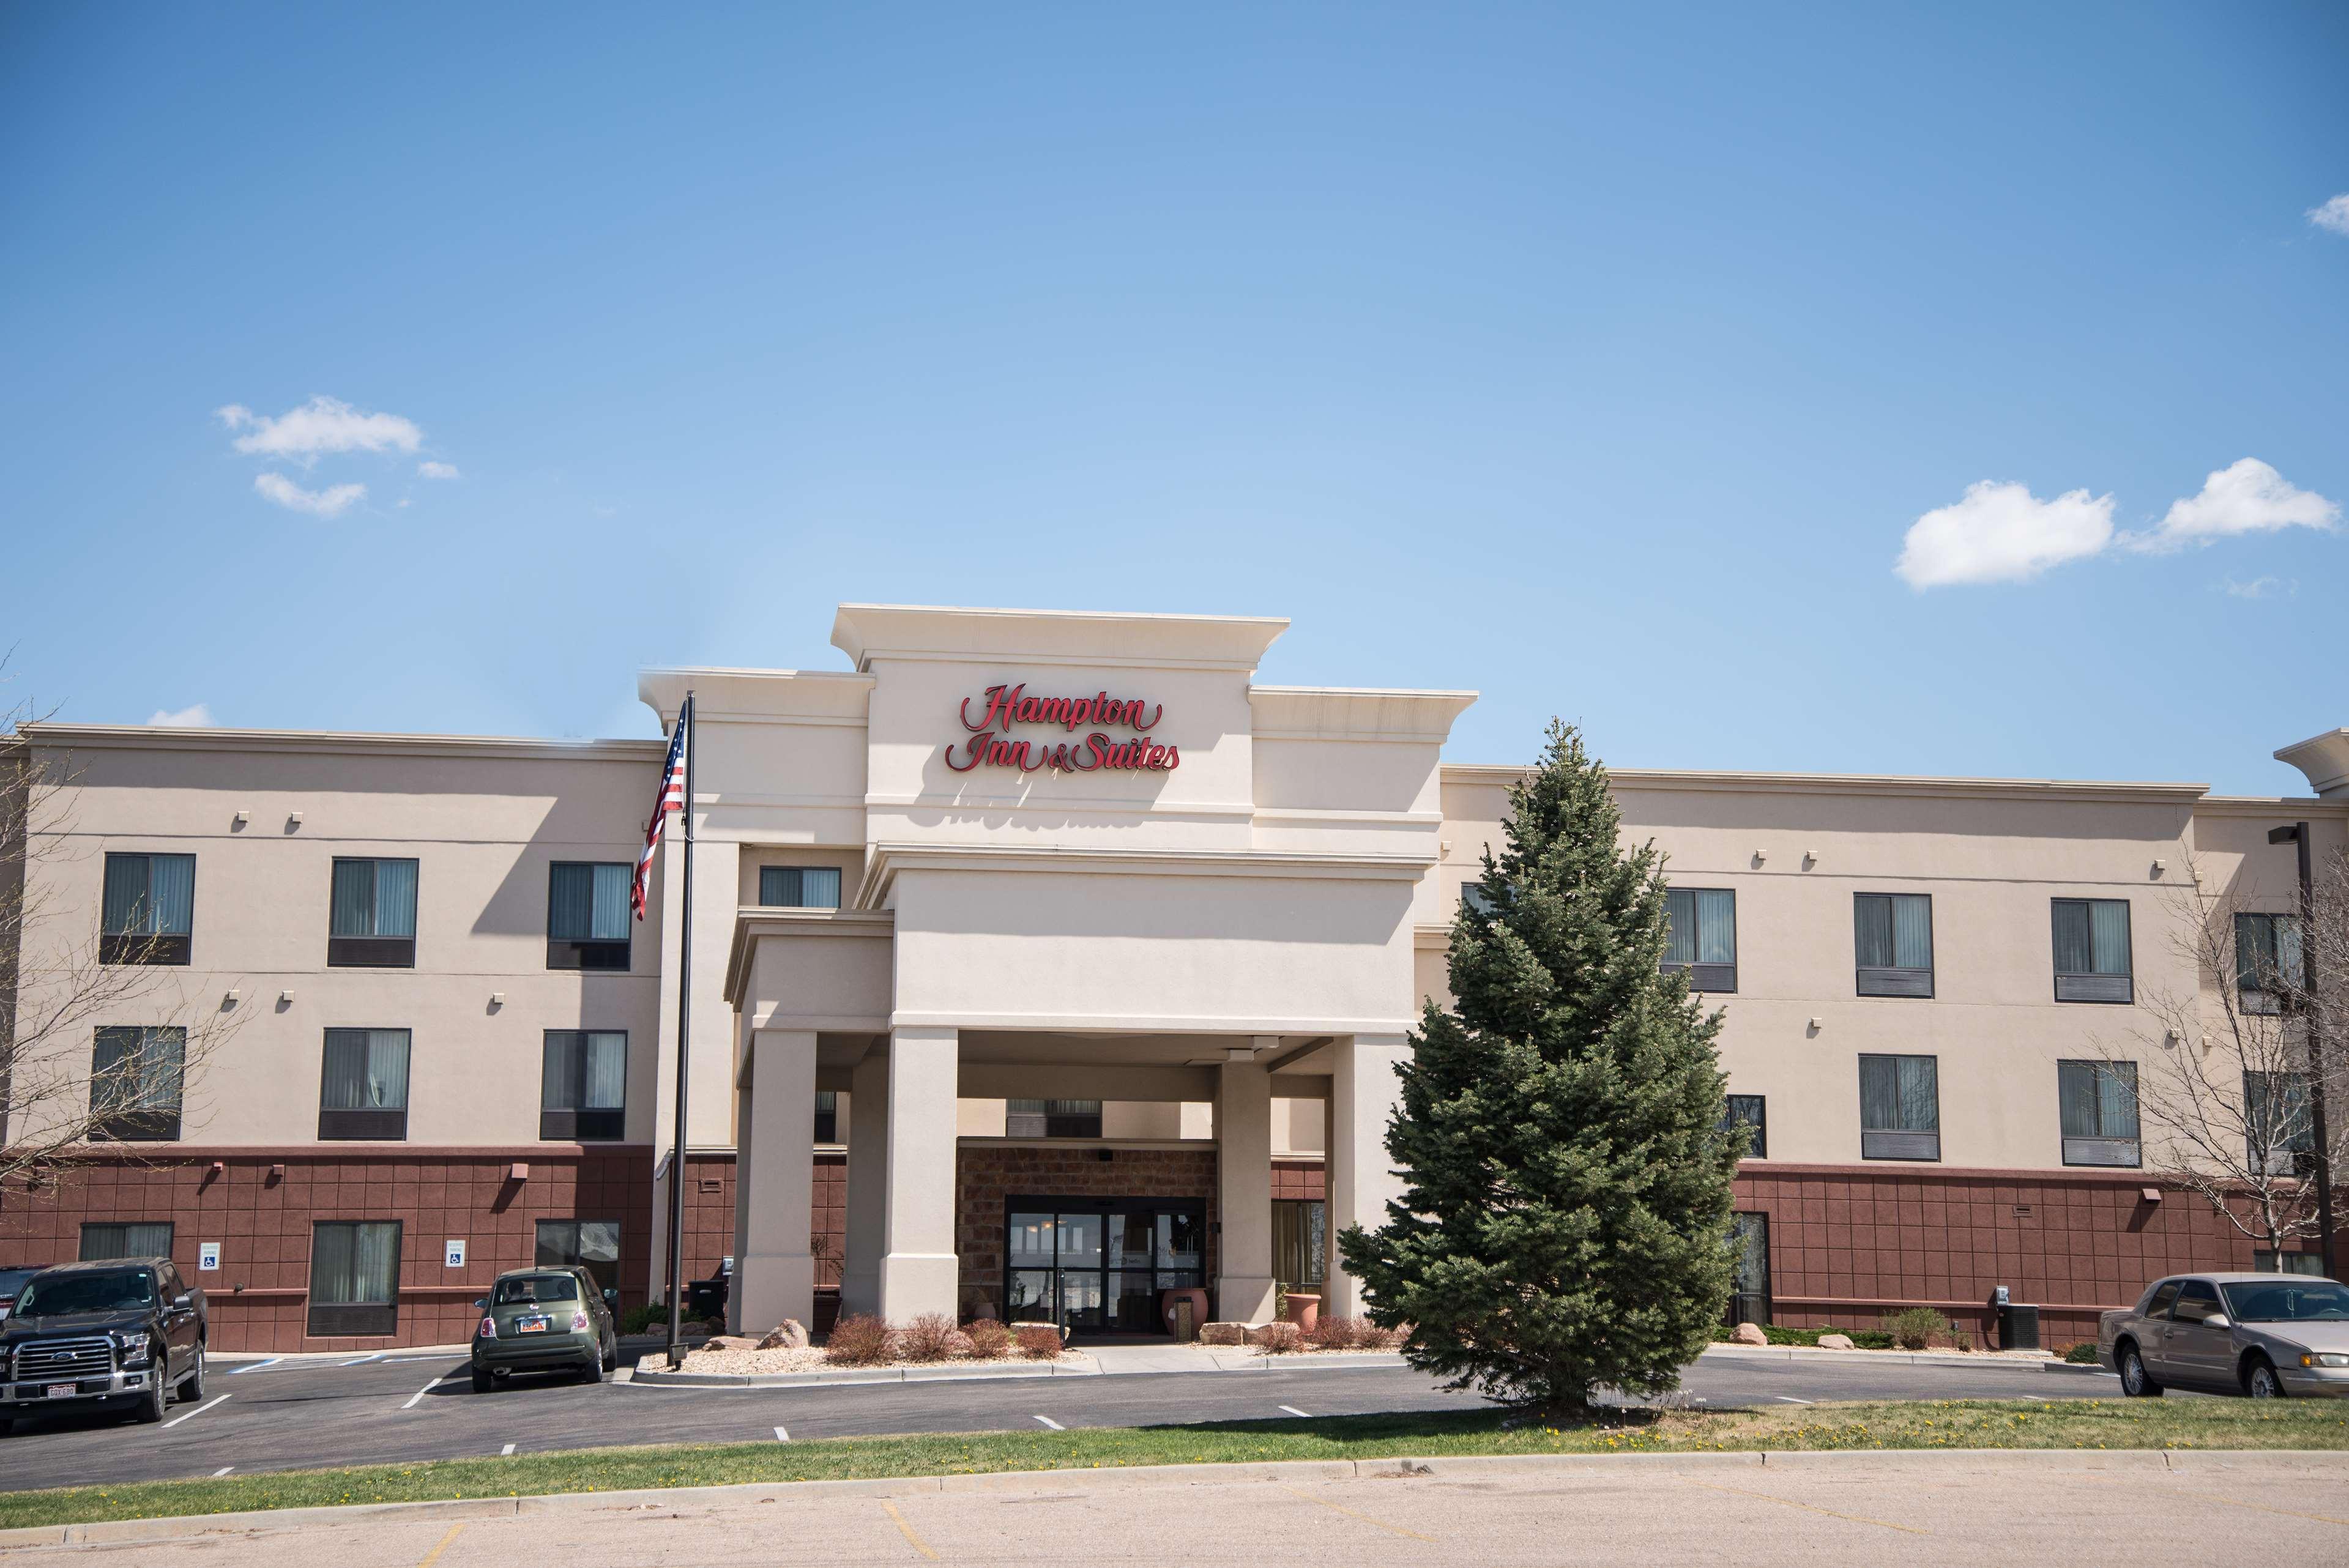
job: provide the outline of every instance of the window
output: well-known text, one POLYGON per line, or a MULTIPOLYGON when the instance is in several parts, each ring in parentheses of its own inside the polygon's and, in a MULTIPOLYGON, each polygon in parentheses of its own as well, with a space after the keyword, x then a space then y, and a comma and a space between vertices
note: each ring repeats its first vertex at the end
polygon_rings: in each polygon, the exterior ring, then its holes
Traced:
POLYGON ((2295 914, 2239 913, 2235 917, 2237 982, 2240 1005, 2249 1014, 2281 1014, 2288 996, 2303 987, 2301 923, 2295 914))
POLYGON ((1299 1290, 1319 1285, 1325 1280, 1327 1250, 1326 1205, 1321 1200, 1272 1200, 1273 1266, 1277 1280, 1299 1290))
POLYGON ((2255 1249, 2253 1254, 2253 1267, 2256 1272, 2274 1272, 2323 1278, 2322 1254, 2314 1252, 2292 1252, 2280 1253, 2268 1249, 2255 1249))
POLYGON ((2128 1003, 2133 1001, 2129 906, 2127 900, 2054 899, 2053 903, 2054 996, 2058 1002, 2128 1003))
POLYGON ((1937 1058, 1930 1056, 1862 1056, 1858 1058, 1862 1122, 1862 1158, 1937 1161, 1940 1157, 1939 1129, 1937 1058))
POLYGON ((2168 1280, 2160 1283, 2149 1295, 2139 1311, 2139 1315, 2147 1318, 2158 1318, 2166 1316, 2170 1306, 2174 1302, 2181 1287, 2182 1281, 2168 1280))
POLYGON ((543 1140, 616 1140, 625 1136, 625 1102, 627 1037, 624 1031, 549 1030, 544 1035, 541 1136, 543 1140))
POLYGON ((1693 991, 1730 993, 1736 992, 1735 907, 1733 892, 1724 890, 1673 889, 1667 893, 1668 935, 1662 968, 1667 972, 1686 971, 1693 991))
POLYGON ((97 1137, 119 1141, 174 1140, 180 1137, 186 1032, 182 1027, 107 1026, 97 1030, 91 1081, 91 1106, 97 1137))
POLYGON ((1766 1324, 1771 1321, 1768 1218, 1765 1212, 1734 1212, 1727 1242, 1735 1258, 1732 1293, 1726 1315, 1731 1326, 1746 1323, 1766 1324))
POLYGON ((1462 902, 1470 909, 1481 914, 1489 915, 1496 913, 1498 907, 1495 900, 1475 882, 1464 883, 1461 892, 1462 902))
POLYGON ((1764 1096, 1732 1094, 1726 1097, 1724 1128, 1747 1127, 1751 1132, 1745 1157, 1754 1159, 1766 1158, 1766 1108, 1764 1096))
POLYGON ((2245 1116, 2248 1160, 2253 1172, 2272 1176, 2304 1174, 2312 1167, 2314 1146, 2306 1076, 2299 1072, 2245 1072, 2245 1116))
POLYGON ((322 1140, 356 1139, 405 1140, 411 1036, 406 1029, 332 1028, 326 1031, 318 1138, 322 1140))
POLYGON ((1098 1138, 1102 1136, 1102 1102, 1098 1100, 1012 1099, 1007 1102, 1006 1136, 1023 1138, 1098 1138))
POLYGON ((109 853, 105 856, 100 944, 100 963, 185 965, 191 964, 192 898, 195 856, 181 854, 109 853))
POLYGON ((2224 1311, 2220 1297, 2214 1285, 2209 1281, 2197 1279, 2184 1282, 2171 1305, 2171 1321, 2199 1325, 2208 1317, 2224 1311))
POLYGON ((759 903, 763 906, 824 908, 840 908, 842 874, 837 868, 765 866, 760 872, 759 903))
POLYGON ((2059 1099, 2063 1162, 2066 1165, 2135 1167, 2141 1164, 2137 1100, 2137 1070, 2135 1062, 2059 1060, 2059 1099))
POLYGON ((388 1336, 396 1332, 402 1224, 396 1222, 315 1222, 306 1333, 312 1336, 388 1336))
POLYGON ((813 1142, 820 1144, 838 1144, 837 1092, 818 1090, 816 1094, 813 1119, 813 1142))
POLYGON ((600 1290, 617 1290, 620 1229, 618 1221, 537 1221, 534 1266, 576 1265, 585 1268, 600 1290))
POLYGON ((1855 894, 1857 994, 1864 996, 1930 997, 1934 995, 1932 951, 1931 902, 1930 895, 1863 893, 1855 894))
POLYGON ((118 1259, 171 1256, 175 1232, 171 1222, 120 1222, 84 1223, 80 1229, 79 1262, 93 1262, 118 1259))
POLYGON ((556 862, 551 867, 547 964, 551 969, 626 970, 630 965, 632 868, 622 862, 556 862))
POLYGON ((330 928, 327 962, 330 966, 414 967, 419 861, 411 860, 336 859, 332 867, 330 928))

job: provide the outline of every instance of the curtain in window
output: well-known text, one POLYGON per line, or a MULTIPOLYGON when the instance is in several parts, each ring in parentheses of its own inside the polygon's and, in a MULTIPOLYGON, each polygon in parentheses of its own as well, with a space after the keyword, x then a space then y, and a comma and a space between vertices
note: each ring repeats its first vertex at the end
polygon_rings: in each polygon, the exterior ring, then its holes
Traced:
POLYGON ((1938 1131, 1937 1065, 1933 1057, 1864 1057, 1860 1061, 1863 1131, 1938 1131))
POLYGON ((171 1222, 137 1222, 129 1223, 88 1223, 81 1228, 78 1261, 92 1262, 120 1258, 169 1257, 171 1253, 174 1231, 171 1222))
POLYGON ((2128 905, 2125 900, 2092 900, 2087 906, 2093 940, 2094 973, 2107 975, 2127 975, 2130 971, 2128 905))
POLYGON ((1696 963, 1698 921, 1695 892, 1673 889, 1667 893, 1668 933, 1664 958, 1665 963, 1685 965, 1696 963))
POLYGON ((2287 915, 2272 917, 2272 927, 2276 973, 2285 986, 2298 988, 2303 985, 2302 935, 2299 917, 2287 915))
POLYGON ((394 1301, 399 1229, 396 1222, 328 1222, 315 1226, 310 1300, 315 1305, 388 1305, 394 1301))
POLYGON ((192 890, 195 859, 194 855, 109 855, 106 858, 102 903, 102 929, 111 934, 187 935, 191 932, 192 890))
POLYGON ((368 937, 378 934, 375 926, 376 862, 357 860, 337 860, 333 866, 331 898, 330 935, 344 937, 368 937))
POLYGON ((809 907, 837 908, 841 906, 842 873, 838 868, 815 867, 806 869, 802 873, 802 903, 809 907))
POLYGON ((184 1028, 109 1027, 98 1030, 93 1059, 93 1109, 102 1113, 129 1111, 175 1111, 180 1108, 185 1045, 184 1028))
POLYGON ((581 1109, 616 1109, 624 1108, 626 1081, 626 1034, 614 1032, 596 1032, 585 1035, 584 1098, 578 1104, 581 1109))
POLYGON ((1735 964, 1735 936, 1734 893, 1724 890, 1701 890, 1696 892, 1699 963, 1728 965, 1735 964))
POLYGON ((760 902, 765 906, 824 908, 839 908, 841 900, 841 872, 835 867, 761 867, 760 902))
POLYGON ((327 1031, 323 1107, 331 1109, 404 1109, 408 1088, 410 1032, 393 1029, 336 1029, 327 1031))
POLYGON ((579 1106, 580 1069, 579 1035, 572 1031, 551 1031, 545 1035, 543 1047, 542 1109, 570 1110, 579 1106))
POLYGON ((2246 1119, 2253 1155, 2307 1152, 2314 1148, 2305 1077, 2297 1073, 2246 1072, 2245 1077, 2246 1119))
POLYGON ((191 855, 156 855, 149 857, 150 894, 152 905, 151 928, 158 935, 187 935, 191 932, 192 893, 195 857, 191 855))
POLYGON ((2062 1136, 2068 1138, 2093 1138, 2101 1136, 2097 1064, 2089 1062, 2068 1061, 2059 1062, 2059 1101, 2062 1136))
POLYGON ((1273 1202, 1273 1254, 1276 1277, 1288 1284, 1299 1286, 1321 1284, 1325 1273, 1326 1211, 1323 1203, 1316 1201, 1278 1200, 1273 1202))
POLYGON ((1900 1109, 1903 1131, 1938 1131, 1938 1099, 1937 1062, 1932 1057, 1899 1057, 1900 1109))
POLYGON ((1930 896, 1907 894, 1890 897, 1894 966, 1913 969, 1930 969, 1932 965, 1930 896))
POLYGON ((549 935, 556 940, 576 941, 588 939, 595 923, 595 868, 585 864, 558 863, 551 869, 549 935))
POLYGON ((2139 1137, 2136 1063, 2099 1064, 2098 1082, 2099 1118, 2104 1137, 2134 1140, 2139 1137))
POLYGON ((617 862, 595 864, 593 868, 593 921, 589 934, 595 940, 627 940, 629 934, 633 874, 631 866, 617 862))
POLYGON ((374 862, 374 934, 380 937, 411 937, 415 935, 416 902, 419 865, 415 861, 395 860, 374 862))
POLYGON ((354 1284, 357 1293, 353 1300, 372 1304, 388 1304, 393 1301, 399 1229, 393 1223, 364 1223, 355 1226, 354 1284))
POLYGON ((2095 973, 2088 907, 2086 903, 2077 901, 2058 901, 2053 906, 2055 972, 2064 975, 2083 975, 2095 973))
POLYGON ((1894 952, 1893 917, 1890 898, 1883 895, 1859 895, 1855 901, 1857 965, 1865 968, 1895 967, 1894 952))
POLYGON ((148 902, 149 882, 148 857, 141 855, 109 854, 105 859, 102 918, 102 930, 110 934, 141 934, 150 929, 147 923, 151 907, 148 902))

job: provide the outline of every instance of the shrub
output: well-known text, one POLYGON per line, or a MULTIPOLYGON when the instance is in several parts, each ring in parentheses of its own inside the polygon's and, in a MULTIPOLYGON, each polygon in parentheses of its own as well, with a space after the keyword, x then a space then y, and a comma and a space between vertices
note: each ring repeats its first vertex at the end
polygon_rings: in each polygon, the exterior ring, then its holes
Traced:
POLYGON ((1202 1326, 1199 1331, 1199 1342, 1205 1345, 1218 1346, 1235 1346, 1246 1343, 1248 1332, 1244 1325, 1227 1322, 1216 1322, 1202 1326))
POLYGON ((1333 1351, 1352 1349, 1358 1344, 1361 1326, 1356 1319, 1337 1315, 1319 1316, 1312 1326, 1303 1331, 1303 1338, 1314 1350, 1333 1351))
POLYGON ((999 1358, 1009 1351, 1014 1342, 1012 1333, 1001 1322, 989 1318, 981 1318, 972 1322, 966 1332, 971 1345, 971 1355, 985 1358, 999 1358))
POLYGON ((1286 1322, 1268 1323, 1253 1332, 1254 1343, 1268 1356, 1300 1352, 1305 1346, 1303 1333, 1297 1325, 1286 1322))
POLYGON ((1938 1310, 1923 1307, 1914 1307, 1891 1315, 1884 1320, 1884 1328, 1901 1347, 1912 1350, 1922 1350, 1934 1338, 1951 1335, 1952 1326, 1949 1319, 1938 1310))
POLYGON ((625 1335, 634 1335, 665 1329, 667 1315, 666 1305, 658 1303, 649 1303, 625 1310, 620 1318, 619 1332, 625 1335))
POLYGON ((825 1347, 826 1360, 843 1366, 867 1366, 882 1364, 894 1358, 895 1334, 883 1319, 864 1313, 842 1316, 833 1328, 825 1347))
POLYGON ((1359 1349, 1388 1351, 1400 1349, 1410 1336, 1409 1326, 1381 1327, 1366 1318, 1356 1321, 1353 1346, 1359 1349))
POLYGON ((896 1331, 897 1357, 909 1362, 929 1363, 947 1360, 952 1355, 951 1339, 959 1335, 954 1318, 947 1314, 928 1314, 915 1317, 896 1331))
POLYGON ((1027 1324, 1019 1326, 1015 1331, 1018 1346, 1021 1355, 1031 1360, 1054 1360, 1061 1355, 1064 1346, 1063 1338, 1058 1327, 1046 1324, 1027 1324))
POLYGON ((1891 1349, 1896 1342, 1890 1334, 1880 1330, 1856 1330, 1847 1331, 1857 1348, 1873 1350, 1891 1349))
POLYGON ((2083 1341, 2068 1346, 2063 1353, 2062 1359, 2070 1364, 2095 1365, 2098 1363, 2097 1343, 2094 1341, 2083 1341))

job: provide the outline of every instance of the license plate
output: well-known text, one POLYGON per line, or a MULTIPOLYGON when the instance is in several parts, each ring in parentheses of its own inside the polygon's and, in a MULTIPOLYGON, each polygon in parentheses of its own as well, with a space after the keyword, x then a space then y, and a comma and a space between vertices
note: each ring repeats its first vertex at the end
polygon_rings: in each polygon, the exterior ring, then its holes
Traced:
POLYGON ((515 1319, 515 1328, 518 1333, 544 1333, 548 1326, 547 1320, 542 1317, 528 1317, 515 1319))
POLYGON ((51 1399, 73 1398, 78 1393, 78 1385, 71 1383, 47 1385, 45 1390, 45 1397, 51 1399))

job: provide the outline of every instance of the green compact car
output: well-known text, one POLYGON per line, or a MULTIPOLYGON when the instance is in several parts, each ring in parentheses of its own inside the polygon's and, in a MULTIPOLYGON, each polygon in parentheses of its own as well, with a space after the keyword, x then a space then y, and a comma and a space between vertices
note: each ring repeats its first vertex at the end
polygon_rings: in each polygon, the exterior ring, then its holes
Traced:
POLYGON ((475 1301, 484 1313, 471 1345, 472 1390, 483 1394, 513 1373, 569 1370, 593 1384, 618 1366, 617 1333, 611 1310, 617 1301, 616 1291, 600 1291, 585 1268, 546 1265, 501 1274, 488 1296, 475 1301))

